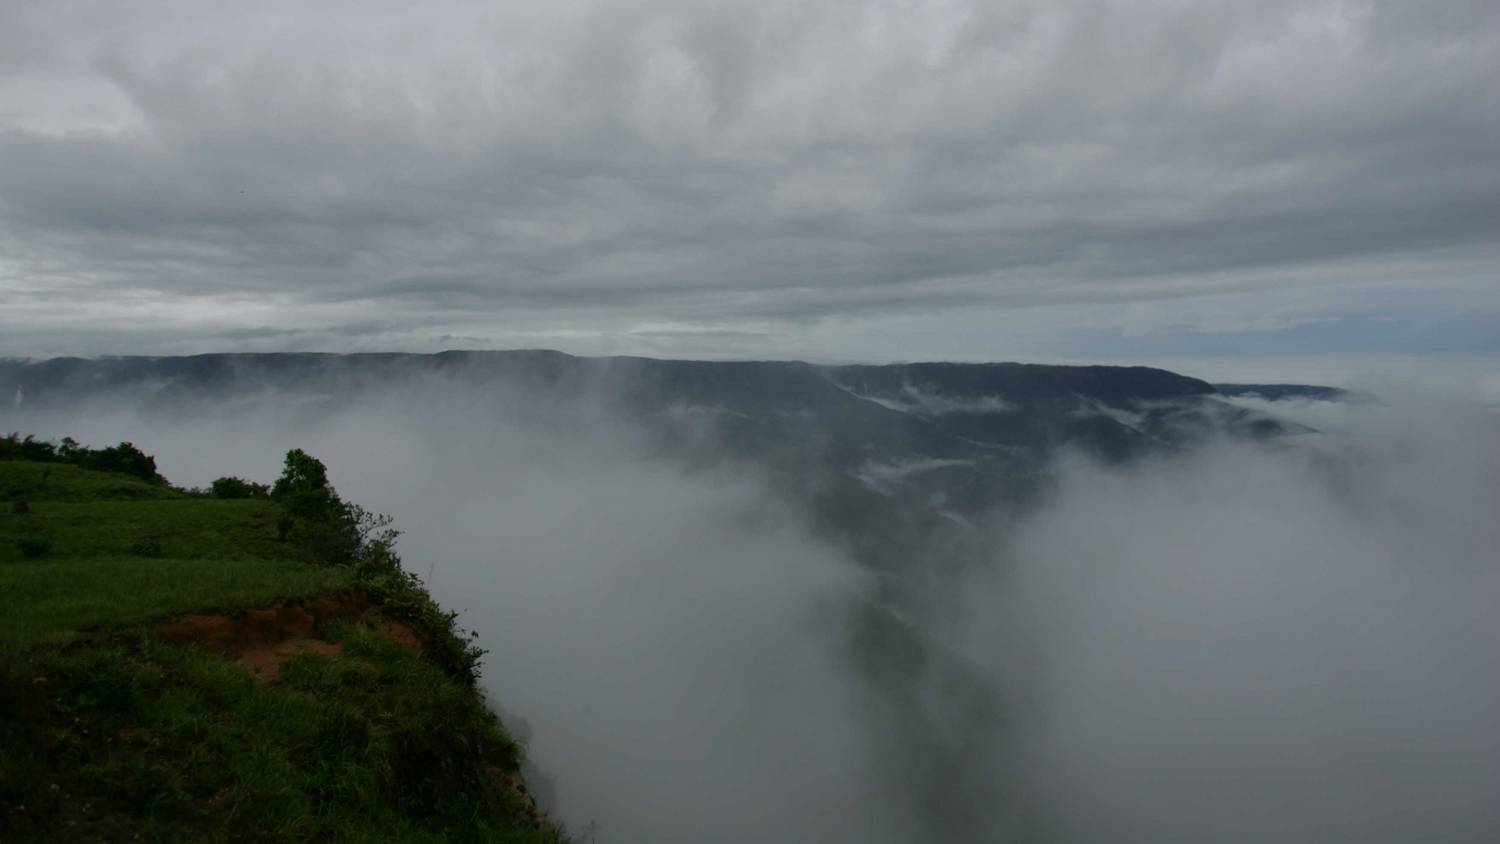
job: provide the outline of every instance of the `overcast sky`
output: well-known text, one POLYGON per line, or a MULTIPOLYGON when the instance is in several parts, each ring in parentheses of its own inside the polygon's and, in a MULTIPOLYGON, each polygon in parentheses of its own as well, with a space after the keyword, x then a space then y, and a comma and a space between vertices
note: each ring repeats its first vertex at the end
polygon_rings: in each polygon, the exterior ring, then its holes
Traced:
POLYGON ((442 2, 0 2, 0 355, 544 347, 587 353, 893 360, 918 358, 1119 360, 1286 355, 1494 355, 1500 352, 1500 4, 1490 0, 1371 2, 872 0, 442 2))

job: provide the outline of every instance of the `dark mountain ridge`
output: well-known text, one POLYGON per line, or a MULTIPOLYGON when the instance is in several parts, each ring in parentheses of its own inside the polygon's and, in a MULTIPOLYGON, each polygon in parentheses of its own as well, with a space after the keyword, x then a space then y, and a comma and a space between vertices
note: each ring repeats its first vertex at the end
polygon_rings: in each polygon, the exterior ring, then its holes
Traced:
MULTIPOLYGON (((631 357, 585 358, 547 350, 349 354, 209 354, 178 357, 114 357, 0 361, 0 394, 14 397, 0 413, 21 423, 33 412, 64 411, 95 401, 118 402, 169 417, 190 408, 294 396, 306 412, 335 411, 365 394, 415 397, 432 384, 456 384, 463 396, 505 395, 508 408, 536 405, 567 415, 586 397, 609 409, 612 417, 641 426, 662 455, 695 463, 738 460, 757 467, 822 530, 853 547, 860 558, 883 569, 899 566, 938 534, 964 535, 971 520, 1000 509, 1023 507, 1045 488, 1048 461, 1065 449, 1114 463, 1181 448, 1211 436, 1262 438, 1305 432, 1305 428, 1235 405, 1208 382, 1148 367, 1064 366, 1011 363, 927 363, 826 366, 793 361, 694 361, 631 357)), ((1278 395, 1325 395, 1330 388, 1280 386, 1278 395)), ((405 402, 420 414, 430 397, 405 402)))
POLYGON ((716 383, 745 382, 817 372, 833 373, 847 379, 876 382, 913 381, 941 383, 952 392, 973 394, 997 391, 1030 398, 1073 392, 1099 397, 1162 397, 1215 392, 1206 382, 1147 367, 1071 366, 1010 363, 910 363, 906 364, 825 366, 796 361, 716 361, 650 358, 633 356, 581 357, 550 350, 510 350, 502 351, 451 351, 429 354, 403 353, 211 353, 182 356, 119 356, 0 359, 0 386, 48 387, 65 385, 75 387, 123 384, 150 378, 173 378, 204 386, 254 376, 276 381, 346 375, 362 372, 430 373, 480 369, 501 373, 558 377, 587 368, 616 367, 626 371, 671 373, 686 382, 707 378, 716 383))

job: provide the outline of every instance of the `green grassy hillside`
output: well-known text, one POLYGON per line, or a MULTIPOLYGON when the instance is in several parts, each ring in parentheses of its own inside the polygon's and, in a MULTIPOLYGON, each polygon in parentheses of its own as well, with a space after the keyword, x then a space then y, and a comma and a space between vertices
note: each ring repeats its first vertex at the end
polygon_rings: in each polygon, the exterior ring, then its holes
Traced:
POLYGON ((474 682, 478 653, 392 554, 388 540, 348 531, 358 513, 327 489, 317 511, 295 497, 221 500, 130 477, 65 464, 0 461, 0 841, 563 841, 561 833, 538 817, 518 774, 521 751, 488 710, 474 682), (332 544, 318 533, 330 499, 342 527, 340 565, 319 558, 332 544))

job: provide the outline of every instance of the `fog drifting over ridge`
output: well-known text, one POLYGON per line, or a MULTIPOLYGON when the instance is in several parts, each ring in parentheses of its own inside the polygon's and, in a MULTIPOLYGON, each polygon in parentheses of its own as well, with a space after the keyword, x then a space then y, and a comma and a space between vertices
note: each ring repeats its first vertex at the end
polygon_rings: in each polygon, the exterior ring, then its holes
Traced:
POLYGON ((1046 504, 1018 520, 995 519, 995 554, 907 618, 923 648, 941 649, 995 697, 1001 730, 955 718, 954 687, 935 659, 910 661, 889 684, 874 683, 852 641, 875 585, 838 547, 812 538, 802 519, 741 463, 687 469, 655 457, 636 427, 596 401, 475 390, 437 381, 368 392, 335 411, 277 393, 163 414, 128 405, 78 407, 42 418, 12 407, 0 410, 0 427, 102 444, 130 438, 176 483, 203 484, 224 473, 271 480, 287 447, 303 447, 324 460, 344 497, 397 517, 405 560, 490 648, 484 678, 506 713, 531 725, 531 759, 551 784, 554 809, 575 829, 597 821, 598 841, 928 841, 940 828, 962 840, 998 840, 1021 829, 1058 841, 1410 841, 1479 841, 1500 819, 1488 798, 1500 783, 1500 676, 1488 651, 1498 635, 1500 436, 1494 417, 1427 397, 1383 396, 1385 405, 1274 404, 1328 432, 1256 444, 1215 442, 1186 453, 1110 468, 1063 458, 1046 504), (968 752, 942 755, 954 735, 968 752))

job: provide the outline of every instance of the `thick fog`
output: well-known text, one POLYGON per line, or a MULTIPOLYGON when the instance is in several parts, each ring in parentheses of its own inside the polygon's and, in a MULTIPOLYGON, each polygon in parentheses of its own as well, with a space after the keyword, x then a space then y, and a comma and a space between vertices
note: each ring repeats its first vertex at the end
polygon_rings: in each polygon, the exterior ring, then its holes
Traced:
POLYGON ((272 481, 287 447, 304 447, 325 462, 344 497, 397 517, 403 557, 488 648, 483 681, 511 725, 527 736, 533 783, 556 818, 602 842, 998 840, 1021 834, 1041 840, 1173 842, 1484 841, 1500 824, 1499 571, 1500 429, 1491 415, 1434 400, 1271 406, 1322 431, 1258 444, 1221 442, 1120 468, 1065 457, 1041 507, 991 520, 995 553, 898 617, 882 610, 876 582, 744 464, 678 466, 605 402, 567 401, 430 383, 337 402, 270 394, 234 403, 149 410, 125 402, 49 413, 6 408, 0 426, 97 444, 134 440, 175 484, 202 485, 225 473, 272 481))
POLYGON ((485 689, 530 747, 532 788, 569 828, 600 841, 905 841, 917 836, 874 771, 857 680, 842 663, 847 618, 870 588, 860 571, 833 549, 813 541, 795 513, 785 510, 746 467, 688 472, 646 457, 648 448, 632 425, 585 400, 550 409, 528 394, 475 395, 461 386, 429 386, 395 396, 374 394, 331 411, 317 398, 266 395, 228 407, 178 406, 163 414, 109 405, 33 422, 27 429, 68 430, 85 441, 130 439, 157 458, 162 472, 179 484, 204 484, 225 473, 272 480, 286 447, 302 447, 326 462, 343 497, 397 517, 406 566, 426 578, 443 605, 463 611, 462 624, 482 635, 485 689))
POLYGON ((1267 446, 1222 444, 1191 454, 1114 471, 1080 463, 1067 466, 1053 503, 1008 536, 1012 563, 971 583, 959 639, 1016 693, 1011 764, 1024 771, 1030 805, 1041 808, 1062 840, 1166 842, 1484 841, 1500 829, 1500 666, 1494 650, 1499 633, 1500 429, 1496 419, 1429 402, 1396 406, 1308 404, 1287 408, 1305 422, 1317 418, 1341 433, 1291 439, 1267 446))

